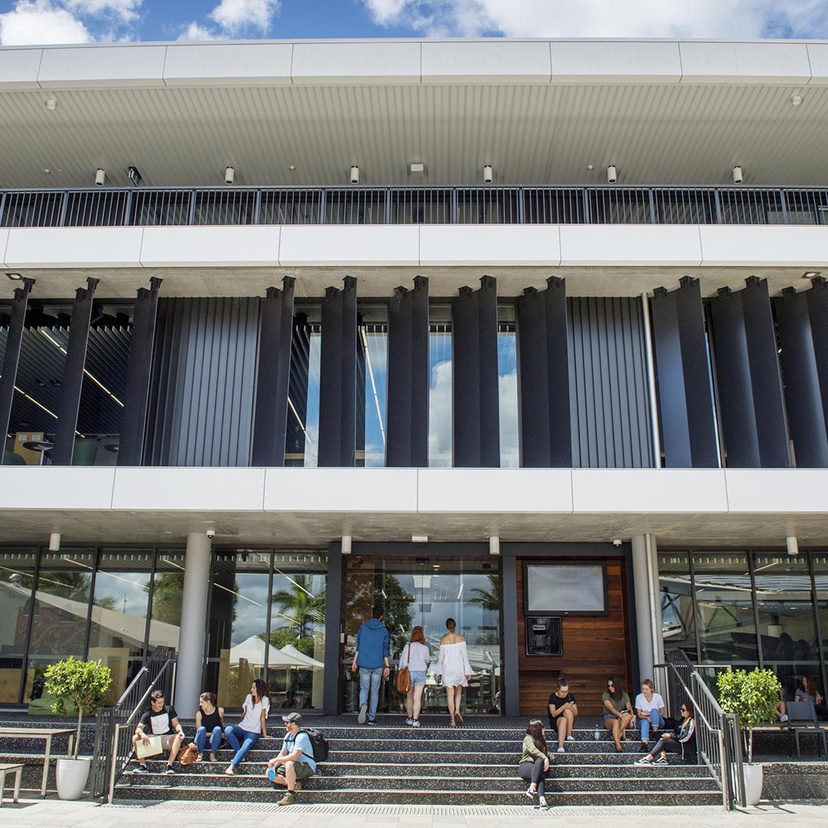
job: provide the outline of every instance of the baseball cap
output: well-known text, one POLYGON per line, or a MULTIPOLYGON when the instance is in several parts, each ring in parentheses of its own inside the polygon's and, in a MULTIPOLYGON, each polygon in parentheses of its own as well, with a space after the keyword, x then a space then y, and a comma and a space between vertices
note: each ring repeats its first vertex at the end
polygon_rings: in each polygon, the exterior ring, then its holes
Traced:
POLYGON ((296 712, 292 712, 288 714, 281 717, 284 723, 294 723, 301 726, 302 716, 296 712))

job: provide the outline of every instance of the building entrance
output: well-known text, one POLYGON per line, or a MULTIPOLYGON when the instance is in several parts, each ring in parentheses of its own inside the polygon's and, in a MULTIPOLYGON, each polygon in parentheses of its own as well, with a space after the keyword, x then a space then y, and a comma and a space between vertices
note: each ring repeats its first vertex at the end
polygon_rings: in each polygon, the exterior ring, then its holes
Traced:
POLYGON ((370 618, 373 605, 382 605, 385 612, 383 621, 390 631, 391 678, 382 685, 379 711, 389 713, 404 713, 406 699, 394 689, 394 679, 401 652, 410 639, 412 627, 422 626, 431 657, 423 699, 423 713, 446 712, 446 696, 437 679, 435 671, 441 638, 446 632, 445 619, 455 618, 457 632, 465 637, 473 674, 463 695, 463 711, 478 713, 500 713, 501 621, 501 576, 497 562, 486 559, 447 558, 442 556, 393 558, 355 556, 346 556, 343 577, 343 626, 345 637, 344 655, 341 663, 340 710, 355 713, 358 708, 359 681, 350 669, 355 649, 357 632, 361 623, 370 618))

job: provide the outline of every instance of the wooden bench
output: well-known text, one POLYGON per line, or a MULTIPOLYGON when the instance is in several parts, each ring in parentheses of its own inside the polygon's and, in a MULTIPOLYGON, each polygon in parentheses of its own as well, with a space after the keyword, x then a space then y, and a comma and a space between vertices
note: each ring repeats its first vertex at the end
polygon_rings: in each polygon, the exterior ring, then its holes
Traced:
POLYGON ((68 735, 68 747, 67 756, 71 756, 74 743, 75 728, 30 728, 0 727, 0 738, 41 739, 45 740, 45 746, 41 788, 41 797, 46 797, 48 773, 51 755, 52 738, 59 735, 68 735))
POLYGON ((22 764, 10 764, 0 763, 0 805, 1 807, 5 791, 6 775, 13 772, 15 776, 13 798, 13 802, 17 803, 19 799, 23 766, 22 764))

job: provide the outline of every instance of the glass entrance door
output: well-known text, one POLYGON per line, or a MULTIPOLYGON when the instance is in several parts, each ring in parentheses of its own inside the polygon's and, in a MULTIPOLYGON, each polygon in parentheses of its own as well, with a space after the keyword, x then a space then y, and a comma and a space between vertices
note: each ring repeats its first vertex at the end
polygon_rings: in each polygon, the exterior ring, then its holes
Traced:
POLYGON ((463 695, 463 710, 476 713, 500 713, 500 642, 501 580, 497 562, 486 559, 418 558, 379 558, 354 556, 345 558, 343 616, 345 635, 345 650, 342 665, 342 695, 340 709, 344 712, 357 712, 359 687, 358 677, 350 672, 359 625, 370 617, 373 605, 384 607, 384 621, 391 635, 391 678, 382 685, 379 712, 403 713, 406 699, 393 688, 396 669, 402 649, 408 643, 413 626, 422 626, 432 656, 423 699, 423 712, 446 712, 446 693, 438 684, 434 671, 447 618, 455 618, 457 632, 465 637, 473 675, 463 695))

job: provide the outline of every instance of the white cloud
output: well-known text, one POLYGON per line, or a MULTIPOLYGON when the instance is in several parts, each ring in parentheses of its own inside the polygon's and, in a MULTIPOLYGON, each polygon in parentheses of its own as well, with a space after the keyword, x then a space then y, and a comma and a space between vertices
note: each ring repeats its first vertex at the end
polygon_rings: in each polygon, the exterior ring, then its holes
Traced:
POLYGON ((214 40, 218 38, 218 35, 209 29, 198 24, 197 22, 193 21, 179 34, 177 40, 182 41, 195 41, 214 40))
POLYGON ((270 28, 272 19, 279 10, 279 0, 221 0, 220 4, 210 12, 209 17, 217 23, 227 34, 234 35, 247 30, 255 29, 265 34, 270 28))
POLYGON ((143 0, 62 0, 62 4, 73 13, 83 16, 103 16, 110 15, 123 22, 128 22, 137 19, 137 10, 141 7, 143 0))
POLYGON ((566 0, 362 0, 374 21, 381 26, 406 26, 430 36, 474 36, 500 34, 515 37, 711 37, 734 38, 784 37, 823 37, 828 35, 828 0, 697 0, 693 3, 666 2, 662 0, 581 0, 577 4, 566 0))
POLYGON ((93 38, 84 23, 64 8, 58 7, 48 0, 19 0, 11 11, 0 15, 0 45, 7 46, 32 45, 43 45, 91 42, 93 38))

